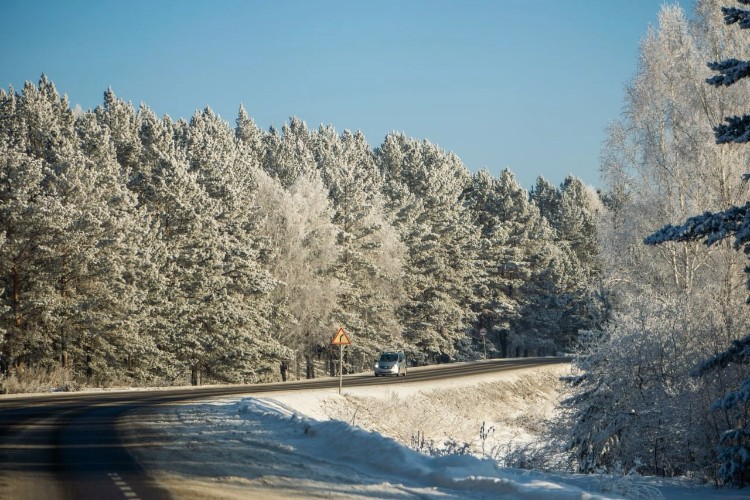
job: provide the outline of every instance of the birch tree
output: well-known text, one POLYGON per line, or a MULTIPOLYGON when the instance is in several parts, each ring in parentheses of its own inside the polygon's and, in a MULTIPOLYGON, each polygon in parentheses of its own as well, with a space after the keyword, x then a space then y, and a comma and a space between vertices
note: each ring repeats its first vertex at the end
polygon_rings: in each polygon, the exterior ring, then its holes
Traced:
POLYGON ((341 286, 333 271, 341 251, 336 242, 340 230, 333 222, 333 211, 328 196, 328 190, 317 176, 298 178, 289 190, 284 189, 279 181, 263 173, 258 173, 258 205, 266 215, 260 229, 270 244, 271 252, 266 260, 266 267, 281 283, 271 295, 281 310, 275 328, 280 334, 280 340, 294 350, 293 357, 282 360, 281 369, 284 378, 292 360, 296 361, 296 377, 301 378, 301 366, 304 361, 304 377, 315 378, 315 362, 323 353, 331 336, 331 330, 336 327, 335 313, 341 286))
MULTIPOLYGON (((718 460, 720 464, 718 475, 722 482, 743 486, 750 480, 750 419, 747 414, 750 409, 750 378, 746 378, 739 386, 714 403, 712 408, 723 413, 727 419, 728 428, 721 434, 718 460)), ((750 255, 750 219, 747 214, 750 207, 750 201, 716 213, 706 212, 702 215, 689 218, 685 223, 677 226, 668 225, 646 239, 647 244, 662 244, 669 241, 704 241, 709 247, 734 235, 734 249, 744 248, 745 255, 750 255)), ((748 371, 750 335, 734 340, 728 348, 704 362, 693 374, 705 377, 730 372, 746 377, 748 371), (740 363, 740 370, 731 365, 740 363)), ((724 116, 723 122, 714 126, 715 140, 718 145, 750 143, 750 114, 724 116)), ((734 85, 750 75, 750 61, 733 58, 708 63, 708 67, 719 74, 705 80, 709 84, 717 87, 734 85)), ((721 7, 725 23, 729 25, 736 24, 742 29, 750 28, 750 10, 734 7, 721 7)), ((748 0, 739 0, 739 4, 748 4, 748 0)), ((750 174, 745 173, 744 179, 750 178, 750 174)), ((745 267, 745 273, 750 272, 750 267, 745 267)), ((750 289, 750 278, 746 283, 750 289)))
POLYGON ((700 360, 736 337, 738 328, 747 328, 747 317, 737 313, 742 299, 740 263, 728 244, 707 249, 694 241, 686 245, 668 243, 655 248, 642 246, 642 240, 658 226, 746 197, 745 187, 731 177, 743 163, 741 150, 721 151, 714 143, 712 127, 734 108, 738 101, 717 94, 702 83, 709 74, 703 64, 708 53, 718 54, 730 49, 713 30, 717 23, 705 17, 707 2, 698 2, 695 24, 689 24, 679 6, 664 6, 659 15, 659 27, 651 29, 642 44, 638 73, 627 90, 623 121, 613 124, 602 158, 603 175, 608 184, 609 209, 600 228, 604 237, 605 282, 615 295, 614 319, 600 344, 578 362, 583 369, 570 403, 574 409, 572 445, 581 467, 607 466, 614 460, 632 464, 638 457, 646 471, 664 475, 696 473, 711 479, 716 456, 710 442, 717 440, 730 413, 709 411, 711 395, 724 386, 736 384, 740 373, 731 370, 699 380, 689 377, 700 360), (610 390, 616 395, 626 395, 624 406, 602 407, 601 398, 610 390), (636 352, 613 354, 620 343, 639 347, 636 352), (683 429, 683 434, 676 435, 674 429, 683 429))

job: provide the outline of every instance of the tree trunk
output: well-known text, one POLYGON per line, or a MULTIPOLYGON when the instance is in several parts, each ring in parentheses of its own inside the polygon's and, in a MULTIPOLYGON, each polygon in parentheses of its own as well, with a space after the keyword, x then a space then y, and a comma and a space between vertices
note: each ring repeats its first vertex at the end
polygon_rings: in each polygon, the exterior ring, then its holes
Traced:
POLYGON ((87 382, 90 382, 93 375, 93 369, 91 365, 92 359, 91 355, 87 353, 85 359, 86 363, 86 367, 85 371, 87 382))
POLYGON ((498 333, 501 351, 501 358, 508 358, 508 350, 509 344, 508 340, 509 334, 507 330, 504 330, 498 333))
POLYGON ((305 356, 306 364, 306 378, 309 379, 314 379, 315 377, 315 372, 312 354, 308 354, 305 356))
POLYGON ((191 385, 196 386, 200 386, 201 384, 201 373, 200 369, 197 365, 193 365, 191 368, 191 385))

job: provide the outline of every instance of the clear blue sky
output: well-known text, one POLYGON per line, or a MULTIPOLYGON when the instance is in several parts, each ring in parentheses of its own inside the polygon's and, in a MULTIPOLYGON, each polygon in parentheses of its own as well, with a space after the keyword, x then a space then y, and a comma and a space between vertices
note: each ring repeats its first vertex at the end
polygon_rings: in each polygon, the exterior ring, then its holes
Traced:
MULTIPOLYGON (((420 139, 425 138, 458 155, 472 172, 486 167, 495 174, 508 166, 528 189, 539 174, 557 184, 570 172, 592 185, 599 185, 598 162, 606 127, 621 112, 624 85, 635 73, 639 43, 649 24, 655 24, 662 0, 395 0, 357 1, 302 0, 170 1, 4 0, 0 20, 0 86, 20 90, 25 80, 36 82, 44 72, 74 104, 90 110, 102 102, 103 93, 110 85, 118 96, 137 105, 143 102, 160 114, 186 118, 207 105, 233 125, 241 102, 260 127, 280 126, 293 115, 305 120, 310 128, 332 123, 338 131, 361 129, 372 146, 380 144, 387 133, 396 130, 420 139)), ((681 0, 684 8, 692 8, 690 0, 681 0)))

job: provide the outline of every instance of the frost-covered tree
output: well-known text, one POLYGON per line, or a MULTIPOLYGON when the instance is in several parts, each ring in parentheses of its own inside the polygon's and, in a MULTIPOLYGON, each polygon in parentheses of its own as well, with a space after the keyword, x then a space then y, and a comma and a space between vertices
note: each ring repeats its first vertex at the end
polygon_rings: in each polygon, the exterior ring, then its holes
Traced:
POLYGON ((557 322, 549 316, 549 309, 545 306, 548 300, 557 294, 557 286, 560 276, 551 271, 557 267, 551 256, 556 254, 552 229, 510 171, 506 169, 495 179, 485 170, 473 176, 472 186, 464 194, 481 232, 475 275, 476 299, 473 307, 478 316, 477 328, 486 328, 491 347, 497 346, 500 357, 554 353, 560 347, 555 347, 555 335, 550 327, 557 322))
POLYGON ((97 107, 94 112, 100 125, 108 129, 111 140, 116 152, 117 161, 125 172, 130 172, 135 168, 139 160, 141 145, 138 133, 139 125, 136 111, 131 103, 120 100, 110 87, 104 94, 104 103, 97 107))
MULTIPOLYGON (((0 95, 0 117, 2 170, 0 174, 0 221, 2 225, 3 252, 0 256, 0 278, 2 285, 3 324, 2 328, 4 335, 0 368, 4 374, 13 373, 44 357, 50 353, 39 354, 37 345, 44 344, 41 326, 44 302, 39 300, 42 291, 48 292, 50 279, 44 274, 49 272, 51 258, 46 251, 39 251, 50 241, 46 214, 54 209, 54 196, 46 190, 44 183, 48 167, 43 155, 29 154, 30 142, 26 120, 20 116, 26 106, 24 95, 17 95, 11 87, 9 94, 0 95)), ((26 85, 24 93, 39 92, 30 85, 26 85)))
POLYGON ((216 380, 235 381, 256 380, 274 373, 284 350, 273 337, 268 336, 269 295, 276 283, 259 265, 255 252, 250 208, 252 175, 240 164, 233 131, 209 110, 196 114, 188 125, 174 124, 168 119, 159 121, 149 109, 143 109, 141 133, 144 147, 144 174, 151 174, 146 183, 152 196, 147 202, 158 221, 163 255, 161 273, 164 277, 162 331, 166 332, 171 351, 190 373, 192 384, 200 384, 204 375, 216 380))
POLYGON ((569 175, 561 184, 561 209, 558 221, 555 227, 559 239, 566 242, 572 251, 580 269, 582 279, 586 280, 596 277, 600 270, 599 255, 600 249, 598 239, 596 220, 596 212, 599 207, 598 196, 579 179, 569 175))
POLYGON ((305 122, 293 116, 289 123, 282 126, 281 136, 276 131, 273 127, 265 137, 265 153, 263 159, 263 167, 269 174, 278 179, 284 187, 289 187, 302 175, 308 175, 316 171, 317 167, 314 156, 312 137, 305 122))
POLYGON ((541 214, 550 224, 553 228, 559 225, 560 221, 562 205, 562 196, 560 190, 555 186, 540 175, 536 180, 529 194, 530 198, 538 208, 541 214))
POLYGON ((236 120, 235 135, 242 145, 241 149, 248 157, 244 162, 259 166, 263 164, 266 149, 263 140, 263 133, 256 125, 243 106, 241 106, 236 120))
POLYGON ((524 208, 528 205, 526 192, 517 183, 510 170, 503 170, 500 179, 494 179, 486 169, 472 176, 472 186, 465 191, 464 196, 480 230, 480 235, 476 269, 475 294, 477 301, 472 305, 478 321, 476 330, 484 329, 489 338, 483 340, 490 343, 490 357, 498 347, 500 357, 507 357, 509 353, 511 332, 511 322, 520 316, 522 286, 528 278, 529 271, 523 250, 526 237, 523 216, 524 208))
POLYGON ((38 85, 26 84, 21 95, 6 95, 2 115, 4 173, 2 215, 5 239, 2 269, 3 294, 10 306, 8 337, 2 357, 3 370, 7 372, 32 367, 62 366, 93 382, 101 382, 120 375, 124 344, 130 321, 129 314, 138 309, 137 289, 134 281, 136 250, 129 242, 138 239, 139 227, 135 218, 135 200, 125 188, 126 178, 116 160, 107 129, 101 128, 91 116, 84 115, 76 121, 65 97, 60 98, 53 84, 43 76, 38 85))
POLYGON ((279 181, 262 172, 258 176, 258 205, 265 214, 260 230, 269 243, 270 253, 265 260, 266 267, 281 283, 271 295, 280 311, 273 327, 284 344, 290 346, 294 352, 290 358, 282 360, 281 368, 282 374, 286 378, 290 361, 296 361, 296 376, 301 377, 301 364, 304 359, 304 377, 315 378, 315 361, 321 357, 332 335, 331 331, 338 327, 335 317, 341 286, 333 270, 342 250, 336 243, 339 230, 332 220, 334 213, 328 195, 328 190, 317 175, 299 177, 287 191, 282 187, 279 181))
POLYGON ((575 375, 569 379, 573 384, 569 399, 563 401, 563 411, 569 428, 562 444, 572 452, 571 460, 574 470, 587 473, 619 467, 638 470, 647 475, 676 476, 703 474, 705 465, 711 462, 712 444, 719 434, 719 418, 706 412, 695 411, 697 406, 710 404, 709 386, 694 383, 688 375, 695 362, 693 351, 685 348, 705 325, 686 314, 686 300, 677 298, 666 298, 654 293, 645 293, 629 299, 629 308, 636 313, 619 318, 607 331, 584 335, 582 343, 591 343, 592 354, 577 361, 575 375))
POLYGON ((598 209, 598 197, 577 178, 568 175, 558 189, 543 178, 538 178, 529 195, 532 201, 552 230, 549 240, 555 243, 554 248, 547 246, 542 253, 539 271, 527 286, 528 293, 535 296, 525 314, 525 327, 537 332, 540 337, 552 340, 557 349, 565 350, 572 346, 579 331, 601 327, 603 315, 601 295, 596 293, 600 269, 599 254, 600 250, 596 222, 596 213, 598 209))
MULTIPOLYGON (((138 209, 136 196, 126 188, 130 170, 125 170, 117 160, 115 143, 109 135, 109 128, 100 126, 93 113, 86 113, 77 118, 76 127, 85 167, 82 173, 92 184, 91 188, 106 204, 106 211, 87 209, 81 218, 90 218, 93 213, 98 214, 95 223, 86 229, 87 237, 97 236, 95 255, 99 271, 106 279, 90 285, 84 291, 87 307, 76 309, 77 321, 99 329, 99 344, 106 349, 106 358, 99 357, 94 360, 98 365, 97 372, 102 375, 110 374, 114 377, 124 376, 137 380, 146 380, 157 371, 156 366, 161 363, 160 353, 143 327, 148 321, 141 288, 146 277, 153 271, 146 242, 150 236, 149 227, 150 221, 144 210, 138 209)), ((81 273, 88 276, 92 274, 93 266, 88 263, 81 273)))
POLYGON ((341 249, 339 260, 333 268, 341 287, 336 315, 352 336, 358 340, 355 347, 349 351, 347 360, 350 369, 367 369, 379 350, 402 346, 401 329, 396 314, 400 299, 400 284, 403 250, 396 232, 387 216, 385 200, 381 191, 382 179, 374 160, 373 153, 361 132, 352 133, 346 130, 340 137, 332 127, 321 127, 315 135, 315 155, 322 178, 329 189, 329 196, 334 209, 333 221, 339 228, 337 242, 341 249))
POLYGON ((473 316, 471 305, 473 301, 473 271, 479 233, 471 222, 471 215, 460 197, 471 181, 467 170, 457 157, 426 141, 418 142, 397 134, 390 134, 376 153, 384 181, 384 190, 389 198, 395 222, 408 253, 404 268, 404 286, 407 299, 400 313, 406 336, 420 358, 433 360, 442 355, 449 356, 455 353, 457 343, 467 339, 467 331, 473 316))
MULTIPOLYGON (((729 426, 721 436, 718 461, 722 464, 718 474, 722 481, 743 486, 750 480, 750 377, 739 386, 714 403, 713 408, 727 413, 729 426)), ((743 249, 745 254, 750 257, 750 201, 742 205, 736 205, 719 212, 706 212, 702 215, 689 218, 682 224, 677 226, 669 225, 647 238, 645 243, 653 245, 671 241, 703 241, 709 246, 733 236, 734 249, 743 249)), ((706 361, 694 373, 706 377, 723 370, 731 369, 733 364, 750 364, 750 334, 742 338, 734 340, 729 348, 706 361)), ((745 144, 750 142, 750 114, 726 116, 723 123, 717 124, 714 128, 716 144, 745 144)), ((707 79, 707 83, 714 86, 731 86, 750 76, 750 61, 732 58, 716 62, 709 62, 708 67, 719 74, 707 79)), ((726 24, 738 24, 741 29, 750 29, 750 10, 733 7, 721 7, 726 24)), ((737 0, 741 4, 750 4, 749 0, 737 0)), ((750 267, 745 267, 746 273, 750 273, 750 267)), ((750 174, 745 174, 745 179, 750 178, 750 174)))
POLYGON ((253 164, 245 162, 234 136, 234 131, 209 109, 193 116, 186 133, 187 156, 191 171, 196 172, 198 182, 211 199, 211 213, 218 233, 215 239, 206 243, 217 256, 220 268, 215 271, 214 296, 221 294, 223 298, 216 306, 220 313, 211 320, 214 325, 213 333, 229 346, 235 347, 215 359, 209 369, 211 373, 243 374, 243 379, 250 379, 274 371, 284 351, 276 339, 265 334, 268 330, 268 321, 273 309, 269 294, 276 285, 275 280, 259 265, 259 244, 255 232, 260 217, 255 208, 254 196, 256 188, 253 164))
POLYGON ((613 125, 603 155, 602 170, 609 191, 624 194, 630 202, 619 208, 619 228, 606 239, 617 238, 618 259, 610 263, 635 279, 631 281, 668 290, 679 290, 692 294, 696 284, 711 281, 728 283, 722 292, 711 292, 725 303, 736 301, 731 296, 740 262, 726 247, 707 251, 698 244, 676 245, 670 244, 655 248, 645 248, 637 243, 658 223, 683 220, 692 213, 728 206, 744 195, 738 170, 742 162, 738 151, 723 150, 714 144, 712 125, 721 120, 721 116, 738 105, 737 100, 716 92, 702 82, 708 74, 703 60, 729 48, 716 39, 715 32, 704 27, 709 20, 704 17, 705 3, 700 1, 696 25, 689 25, 682 10, 675 6, 663 8, 658 29, 651 29, 642 44, 639 72, 627 92, 624 120, 613 125))
POLYGON ((722 42, 713 20, 706 17, 708 0, 697 5, 695 23, 689 23, 679 6, 665 6, 659 15, 659 27, 650 29, 642 44, 638 72, 627 90, 622 120, 613 125, 602 156, 602 169, 607 188, 601 222, 603 272, 602 279, 613 300, 612 320, 596 345, 575 363, 583 370, 569 402, 571 411, 572 448, 577 466, 583 470, 612 466, 617 461, 628 466, 639 462, 646 472, 666 475, 691 473, 711 479, 715 454, 711 444, 726 426, 729 412, 709 412, 711 394, 736 383, 741 371, 731 370, 698 380, 689 376, 699 360, 719 350, 736 336, 735 330, 742 325, 749 326, 746 315, 741 314, 741 265, 727 244, 707 249, 696 242, 685 245, 666 243, 658 247, 645 247, 641 241, 658 225, 684 219, 688 214, 720 207, 747 196, 742 185, 732 177, 745 160, 740 150, 723 151, 714 144, 713 127, 742 100, 718 93, 701 83, 708 74, 702 61, 738 47, 722 42), (615 398, 615 405, 603 406, 603 402, 615 398))

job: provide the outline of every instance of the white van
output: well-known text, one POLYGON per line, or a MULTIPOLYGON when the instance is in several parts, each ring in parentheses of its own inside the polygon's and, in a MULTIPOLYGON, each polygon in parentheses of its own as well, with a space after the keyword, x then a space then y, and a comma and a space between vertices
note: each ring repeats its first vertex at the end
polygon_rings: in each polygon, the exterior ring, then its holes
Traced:
POLYGON ((384 351, 379 356, 378 360, 374 366, 374 373, 376 377, 379 376, 394 375, 398 376, 401 375, 406 376, 407 369, 406 362, 406 358, 403 351, 384 351))

